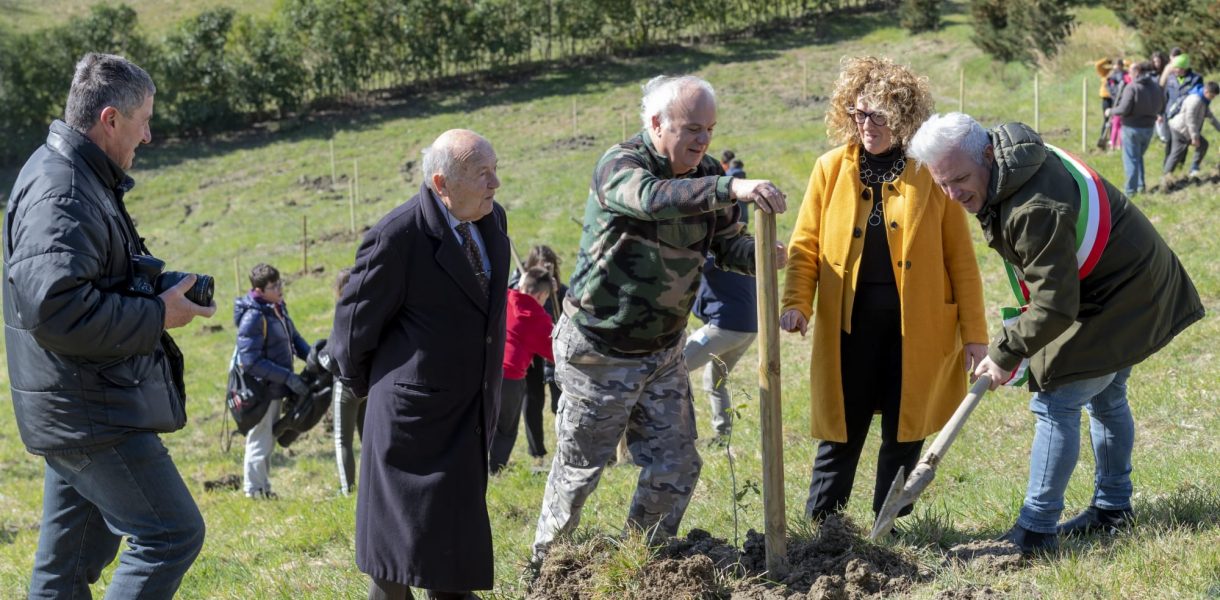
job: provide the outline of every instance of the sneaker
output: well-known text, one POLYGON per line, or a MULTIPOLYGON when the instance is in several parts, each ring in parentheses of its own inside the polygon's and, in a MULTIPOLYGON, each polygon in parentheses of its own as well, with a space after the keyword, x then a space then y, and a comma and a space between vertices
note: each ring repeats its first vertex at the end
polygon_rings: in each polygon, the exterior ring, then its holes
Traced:
POLYGON ((1197 179, 1199 178, 1201 174, 1199 170, 1197 169, 1193 169, 1188 173, 1188 177, 1192 179, 1197 179))
POLYGON ((1066 536, 1074 536, 1098 533, 1113 534, 1131 525, 1134 519, 1134 514, 1131 508, 1112 510, 1090 506, 1078 515, 1061 524, 1057 528, 1058 534, 1066 536))
POLYGON ((255 500, 277 500, 279 495, 269 490, 254 490, 256 491, 247 492, 245 497, 255 500))
POLYGON ((1042 533, 1030 531, 1018 525, 1014 525, 1011 529, 997 540, 1002 541, 1007 541, 1017 546, 1023 555, 1028 555, 1045 552, 1055 552, 1058 548, 1058 533, 1042 533))

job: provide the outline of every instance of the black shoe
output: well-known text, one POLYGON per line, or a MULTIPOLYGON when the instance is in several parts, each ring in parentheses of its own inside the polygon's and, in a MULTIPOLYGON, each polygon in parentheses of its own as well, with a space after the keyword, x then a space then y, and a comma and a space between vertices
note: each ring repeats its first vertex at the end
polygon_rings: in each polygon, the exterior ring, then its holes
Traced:
POLYGON ((1042 533, 1030 531, 1018 525, 1014 525, 1009 531, 999 538, 1000 541, 1008 541, 1019 547, 1023 555, 1028 555, 1041 552, 1055 552, 1058 548, 1058 537, 1056 533, 1042 533))
POLYGON ((1134 514, 1131 508, 1112 510, 1090 506, 1079 514, 1058 526, 1057 530, 1060 535, 1068 536, 1085 535, 1100 532, 1108 534, 1113 534, 1131 524, 1134 518, 1134 514))

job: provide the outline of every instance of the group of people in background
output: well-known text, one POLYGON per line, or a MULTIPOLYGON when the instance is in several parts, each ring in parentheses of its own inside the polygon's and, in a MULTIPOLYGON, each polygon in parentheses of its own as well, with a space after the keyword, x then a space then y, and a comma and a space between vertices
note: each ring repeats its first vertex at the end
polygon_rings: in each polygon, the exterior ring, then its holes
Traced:
POLYGON ((1103 116, 1101 132, 1096 144, 1100 150, 1121 150, 1125 175, 1124 192, 1129 196, 1146 191, 1144 156, 1154 137, 1162 142, 1164 149, 1162 168, 1162 188, 1173 182, 1172 175, 1184 162, 1189 148, 1195 148, 1187 176, 1197 178, 1210 144, 1203 135, 1204 124, 1209 123, 1220 132, 1220 123, 1211 111, 1210 103, 1220 91, 1220 84, 1214 81, 1205 82, 1200 74, 1192 70, 1190 55, 1175 46, 1168 55, 1157 50, 1147 61, 1126 61, 1121 57, 1100 59, 1094 64, 1102 82, 1099 89, 1103 116))
MULTIPOLYGON (((742 162, 726 154, 725 165, 707 154, 718 119, 716 91, 704 78, 659 76, 643 85, 640 132, 608 148, 593 168, 570 288, 563 287, 554 250, 535 246, 514 282, 508 212, 496 201, 498 157, 491 141, 467 129, 446 130, 423 151, 421 188, 365 232, 351 269, 338 277, 333 325, 321 360, 334 375, 335 443, 343 493, 356 489, 355 563, 369 578, 369 600, 405 600, 418 588, 435 600, 465 600, 494 585, 493 534, 486 498, 490 474, 506 466, 523 412, 532 457, 546 455, 540 423, 550 362, 558 392, 553 453, 529 557, 537 569, 557 539, 572 533, 622 435, 640 472, 624 526, 658 539, 677 534, 702 470, 689 370, 705 364, 716 437, 732 433, 731 398, 722 384, 758 329, 752 319, 756 243, 746 230, 748 208, 772 215, 787 211, 787 196, 771 180, 746 178, 742 162), (353 428, 362 436, 357 487, 351 447, 353 428), (692 311, 706 323, 688 336, 692 311)), ((1132 369, 1204 315, 1199 295, 1175 254, 1130 199, 1087 165, 1018 122, 987 129, 963 113, 935 114, 927 79, 886 58, 844 58, 825 117, 830 138, 839 145, 815 160, 790 242, 773 247, 775 269, 789 268, 779 311, 780 328, 812 337, 810 376, 811 435, 819 440, 804 513, 814 521, 845 510, 871 421, 880 414, 881 438, 871 507, 878 512, 894 473, 914 466, 926 437, 944 426, 971 379, 1029 387, 1035 428, 1025 500, 1005 538, 1026 553, 1054 550, 1060 538, 1132 525, 1134 423, 1125 393, 1132 369), (1017 305, 991 337, 983 313, 982 281, 969 233, 970 215, 1006 265, 1017 305), (1079 515, 1061 522, 1066 487, 1079 458, 1081 410, 1088 410, 1094 456, 1094 495, 1079 515)), ((11 391, 22 442, 45 460, 44 510, 30 596, 86 596, 126 536, 128 547, 106 590, 113 597, 172 597, 203 545, 204 520, 159 436, 186 425, 182 355, 167 332, 217 310, 188 299, 194 274, 165 290, 133 280, 133 266, 151 257, 123 203, 135 150, 149 140, 155 87, 145 71, 119 56, 88 54, 77 66, 63 121, 57 121, 19 174, 5 214, 3 296, 11 391)), ((280 273, 260 264, 250 274, 251 291, 235 301, 239 361, 278 398, 305 393, 291 363, 314 353, 288 317, 280 273)), ((247 438, 244 493, 253 498, 274 497, 269 478, 271 406, 247 438)), ((1182 87, 1192 76, 1185 53, 1169 60, 1180 97, 1206 107, 1216 91, 1182 87)), ((1143 69, 1118 95, 1115 112, 1146 105, 1152 71, 1143 69)), ((1123 121, 1124 138, 1148 122, 1123 121)))

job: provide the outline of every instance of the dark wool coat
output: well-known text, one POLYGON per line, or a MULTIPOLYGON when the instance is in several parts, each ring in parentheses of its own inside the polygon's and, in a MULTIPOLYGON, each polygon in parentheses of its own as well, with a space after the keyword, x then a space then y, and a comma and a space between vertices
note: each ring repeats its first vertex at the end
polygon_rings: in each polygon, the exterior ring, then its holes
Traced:
POLYGON ((1205 315, 1199 295, 1181 263, 1144 214, 1107 181, 1103 180, 1110 204, 1110 239, 1094 269, 1080 280, 1075 246, 1080 197, 1075 179, 1044 145, 1037 133, 1021 123, 1009 123, 990 131, 996 160, 992 167, 988 198, 977 215, 987 243, 1021 274, 1030 292, 1030 306, 1012 326, 1005 326, 989 348, 989 356, 1003 369, 1014 369, 1024 358, 1030 359, 1031 387, 1036 390, 1049 390, 1070 382, 1105 375, 1139 363, 1169 343, 1178 333, 1205 315))
POLYGON ((58 119, 51 125, 46 144, 37 149, 18 175, 4 218, 4 270, 3 293, 6 351, 15 418, 20 436, 29 451, 41 455, 87 452, 118 443, 134 432, 172 432, 184 427, 186 420, 182 354, 164 328, 164 304, 159 298, 130 292, 131 254, 149 254, 126 210, 123 198, 135 183, 96 144, 58 119))
POLYGON ((363 437, 357 506, 356 557, 358 567, 370 576, 430 590, 455 591, 492 589, 493 583, 492 539, 486 504, 488 446, 498 413, 503 352, 505 345, 505 308, 509 253, 505 213, 501 205, 477 222, 492 267, 489 298, 483 295, 457 238, 430 190, 423 186, 415 197, 390 212, 364 236, 350 279, 337 304, 333 330, 327 346, 339 366, 342 381, 358 396, 368 395, 363 437))

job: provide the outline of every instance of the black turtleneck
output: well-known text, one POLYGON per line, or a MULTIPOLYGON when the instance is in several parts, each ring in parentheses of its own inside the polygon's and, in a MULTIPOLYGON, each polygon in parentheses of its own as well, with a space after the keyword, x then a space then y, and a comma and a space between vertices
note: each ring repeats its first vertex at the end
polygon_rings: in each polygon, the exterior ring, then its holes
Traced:
POLYGON ((895 146, 885 153, 874 155, 861 148, 862 163, 861 176, 869 202, 866 206, 868 211, 864 229, 864 245, 857 285, 855 307, 864 308, 895 309, 899 307, 899 302, 886 232, 895 218, 884 213, 883 207, 884 188, 891 187, 891 182, 883 181, 879 176, 889 172, 904 155, 900 147, 895 146), (874 175, 867 181, 864 175, 870 171, 874 175))

